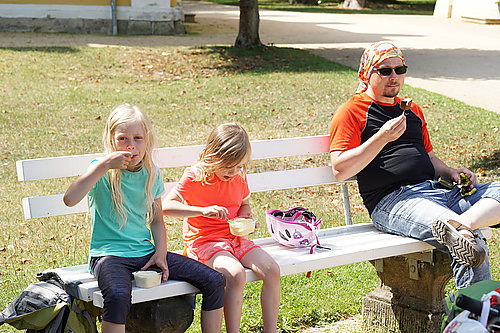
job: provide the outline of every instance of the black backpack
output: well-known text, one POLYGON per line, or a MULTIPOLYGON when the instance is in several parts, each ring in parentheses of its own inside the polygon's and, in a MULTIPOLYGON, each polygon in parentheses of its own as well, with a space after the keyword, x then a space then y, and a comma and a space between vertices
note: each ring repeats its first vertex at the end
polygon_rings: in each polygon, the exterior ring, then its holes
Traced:
POLYGON ((97 308, 90 303, 80 300, 70 295, 65 289, 65 284, 55 272, 47 272, 36 274, 40 282, 29 285, 5 310, 0 313, 0 325, 7 323, 20 330, 25 328, 25 333, 97 333, 96 320, 100 313, 100 309, 97 308))

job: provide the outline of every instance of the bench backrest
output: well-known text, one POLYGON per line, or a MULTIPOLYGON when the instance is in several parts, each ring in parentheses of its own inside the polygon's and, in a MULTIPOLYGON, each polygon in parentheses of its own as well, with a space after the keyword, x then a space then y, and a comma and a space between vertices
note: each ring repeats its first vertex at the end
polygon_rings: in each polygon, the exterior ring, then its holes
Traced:
MULTIPOLYGON (((329 165, 325 166, 256 173, 251 173, 247 175, 250 188, 252 192, 256 192, 292 188, 338 183, 333 174, 329 165)), ((16 163, 18 178, 21 181, 47 179, 78 176, 84 173, 91 161, 102 156, 102 154, 80 155, 48 158, 21 160, 16 163)), ((329 152, 329 136, 316 136, 252 141, 252 160, 327 153, 329 152)), ((23 198, 23 204, 24 214, 26 219, 61 215, 84 212, 88 211, 88 200, 83 200, 74 207, 66 207, 62 200, 63 194, 56 194, 23 198)), ((168 168, 185 167, 193 164, 202 148, 201 145, 167 148, 160 148, 155 151, 155 161, 161 169, 168 168)), ((342 182, 345 215, 347 224, 351 224, 350 205, 348 199, 347 186, 342 182)), ((176 183, 170 182, 165 184, 166 191, 170 190, 176 183)))

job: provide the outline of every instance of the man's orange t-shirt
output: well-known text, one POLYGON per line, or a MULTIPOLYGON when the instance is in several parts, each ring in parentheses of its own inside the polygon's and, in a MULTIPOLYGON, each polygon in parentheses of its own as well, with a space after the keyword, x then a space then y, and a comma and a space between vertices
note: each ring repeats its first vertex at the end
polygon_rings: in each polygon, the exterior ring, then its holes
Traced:
MULTIPOLYGON (((353 98, 342 105, 333 116, 330 125, 330 152, 335 151, 345 151, 361 145, 362 141, 361 134, 365 129, 368 113, 371 105, 376 104, 384 106, 389 106, 391 105, 375 101, 365 93, 361 93, 354 96, 353 98)), ((422 129, 422 136, 426 150, 429 152, 433 150, 424 116, 420 107, 416 104, 412 102, 411 111, 421 119, 423 124, 422 129)), ((395 105, 401 103, 401 98, 395 96, 395 105)))
POLYGON ((360 146, 378 132, 386 122, 400 116, 404 111, 406 120, 406 130, 399 138, 386 144, 382 149, 357 175, 358 187, 364 203, 370 214, 381 199, 386 195, 403 186, 415 184, 434 179, 435 175, 435 170, 428 153, 433 150, 423 112, 417 104, 412 103, 410 110, 403 111, 400 106, 401 99, 396 96, 393 104, 382 103, 374 100, 365 93, 355 95, 352 99, 340 106, 332 118, 330 125, 330 152, 337 151, 346 151, 360 146))

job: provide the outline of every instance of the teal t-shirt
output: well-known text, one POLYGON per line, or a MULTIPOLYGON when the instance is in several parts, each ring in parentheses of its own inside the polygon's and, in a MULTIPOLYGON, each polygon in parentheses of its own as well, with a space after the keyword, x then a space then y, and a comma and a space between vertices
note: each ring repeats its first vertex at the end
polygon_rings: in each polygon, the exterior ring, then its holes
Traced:
MULTIPOLYGON (((109 255, 124 257, 140 257, 149 254, 155 250, 152 240, 152 236, 147 221, 148 208, 146 204, 146 186, 148 175, 147 169, 143 168, 137 172, 122 170, 122 180, 123 202, 128 218, 124 226, 117 216, 116 211, 112 203, 108 172, 101 178, 88 193, 90 212, 92 223, 92 234, 90 246, 90 256, 95 257, 109 255)), ((164 192, 161 171, 157 167, 157 173, 152 190, 154 199, 160 197, 164 192)))

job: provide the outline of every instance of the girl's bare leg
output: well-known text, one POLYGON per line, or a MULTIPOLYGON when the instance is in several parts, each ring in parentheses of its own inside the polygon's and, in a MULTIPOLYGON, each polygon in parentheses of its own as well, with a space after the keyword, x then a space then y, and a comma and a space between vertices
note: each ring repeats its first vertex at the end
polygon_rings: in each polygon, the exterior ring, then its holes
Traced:
POLYGON ((219 308, 214 310, 208 311, 201 310, 201 328, 203 333, 220 333, 221 331, 223 312, 223 308, 219 308))
POLYGON ((264 326, 264 333, 273 333, 277 332, 277 327, 280 299, 280 267, 272 257, 266 252, 258 247, 252 249, 242 257, 241 261, 244 266, 253 270, 263 281, 261 296, 261 303, 264 326))
POLYGON ((103 321, 102 324, 102 333, 125 333, 125 325, 117 324, 105 321, 103 321))
POLYGON ((246 275, 245 270, 241 263, 232 255, 228 252, 224 251, 219 251, 212 258, 204 263, 223 274, 226 280, 226 285, 224 301, 224 315, 227 333, 239 333, 242 310, 243 291, 246 281, 246 275))

